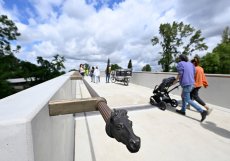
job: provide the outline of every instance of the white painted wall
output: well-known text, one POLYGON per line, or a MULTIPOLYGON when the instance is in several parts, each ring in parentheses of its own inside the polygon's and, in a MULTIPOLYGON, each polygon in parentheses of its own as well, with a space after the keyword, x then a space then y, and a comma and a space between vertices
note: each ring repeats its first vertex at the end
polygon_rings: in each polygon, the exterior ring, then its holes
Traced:
POLYGON ((0 100, 0 161, 73 161, 74 153, 74 119, 73 115, 53 116, 49 116, 48 103, 50 100, 61 99, 71 99, 75 97, 76 89, 76 82, 69 79, 71 72, 64 75, 28 89, 13 95, 0 100))
MULTIPOLYGON (((230 109, 230 102, 229 98, 230 86, 230 75, 210 74, 206 74, 207 80, 209 84, 208 88, 201 88, 199 92, 199 94, 204 101, 211 104, 220 106, 225 107, 230 109)), ((168 73, 164 72, 155 73, 149 72, 133 72, 133 75, 131 79, 131 83, 132 83, 148 87, 154 89, 155 86, 160 84, 164 78, 172 77, 172 76, 176 77, 177 73, 169 72, 168 73)), ((172 91, 171 93, 180 96, 181 92, 181 88, 172 91)))

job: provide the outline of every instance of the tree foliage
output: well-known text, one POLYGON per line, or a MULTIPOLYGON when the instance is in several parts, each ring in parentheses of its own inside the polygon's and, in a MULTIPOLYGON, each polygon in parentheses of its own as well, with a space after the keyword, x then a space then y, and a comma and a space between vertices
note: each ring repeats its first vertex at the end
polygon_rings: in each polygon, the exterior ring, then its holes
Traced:
POLYGON ((226 27, 223 32, 222 37, 221 43, 216 46, 213 50, 212 53, 209 53, 203 57, 202 58, 201 63, 206 73, 213 73, 226 74, 230 74, 230 34, 229 27, 226 27))
POLYGON ((148 64, 146 64, 142 69, 142 71, 146 71, 150 72, 151 70, 151 66, 148 64))
POLYGON ((0 79, 0 99, 13 94, 16 93, 16 92, 13 87, 9 84, 10 83, 5 80, 1 78, 0 79))
MULTIPOLYGON (((107 75, 110 71, 109 72, 110 63, 110 59, 108 59, 107 62, 107 66, 105 72, 107 75)), ((111 69, 110 68, 110 70, 111 70, 111 69)))
POLYGON ((219 59, 219 63, 220 61, 218 68, 219 68, 219 72, 218 73, 226 74, 230 74, 230 43, 221 43, 223 44, 219 44, 213 51, 214 56, 215 54, 218 55, 219 59))
POLYGON ((222 34, 222 39, 221 43, 230 43, 230 28, 227 26, 224 30, 222 34))
POLYGON ((6 80, 8 79, 15 78, 24 78, 29 81, 30 79, 34 78, 35 80, 36 81, 30 82, 30 86, 32 86, 43 82, 61 75, 65 72, 60 70, 64 69, 64 57, 56 56, 54 56, 53 60, 49 62, 50 61, 46 60, 41 57, 37 57, 38 64, 40 64, 40 66, 38 66, 29 62, 20 60, 16 58, 13 54, 9 54, 11 55, 4 55, 0 56, 0 94, 0 98, 2 98, 15 93, 16 92, 10 85, 6 80))
POLYGON ((201 35, 201 31, 199 30, 195 30, 192 26, 184 24, 183 22, 177 23, 178 22, 174 22, 171 24, 167 23, 163 24, 160 25, 159 31, 160 37, 154 36, 151 40, 153 46, 158 44, 162 47, 162 51, 158 53, 161 55, 161 59, 157 62, 162 66, 163 71, 166 72, 170 71, 171 67, 171 64, 175 62, 176 57, 181 54, 190 55, 195 51, 200 50, 198 51, 207 50, 207 46, 204 42, 203 43, 204 39, 201 35))
POLYGON ((51 79, 64 73, 63 71, 60 71, 65 68, 63 62, 64 64, 65 59, 59 55, 58 54, 54 56, 53 60, 50 62, 46 60, 41 57, 37 57, 37 61, 40 66, 38 66, 29 62, 20 60, 14 56, 14 53, 18 51, 20 48, 20 46, 17 46, 16 49, 12 50, 11 48, 11 44, 12 42, 17 40, 17 37, 21 35, 18 31, 18 30, 13 21, 8 19, 8 17, 4 15, 0 15, 0 98, 2 98, 12 94, 16 92, 10 85, 7 81, 7 79, 14 78, 24 78, 26 79, 35 78, 35 80, 31 86, 45 81, 51 79))
POLYGON ((36 72, 37 68, 37 66, 29 62, 22 61, 18 59, 12 54, 8 55, 1 55, 0 58, 0 83, 0 98, 2 98, 15 93, 17 91, 15 90, 14 90, 6 80, 12 78, 24 78, 26 79, 34 76, 34 72, 36 72))
POLYGON ((119 65, 115 64, 111 64, 111 70, 122 69, 119 65))
POLYGON ((130 59, 127 67, 128 69, 132 69, 132 60, 130 59))
POLYGON ((64 62, 65 60, 66 59, 58 54, 54 56, 53 60, 49 62, 49 61, 44 59, 41 57, 37 57, 37 63, 40 64, 36 73, 35 72, 36 81, 41 82, 43 82, 51 79, 61 75, 65 73, 65 72, 60 70, 65 69, 64 62))
POLYGON ((51 63, 53 67, 53 70, 55 70, 59 71, 63 69, 65 69, 64 63, 65 59, 64 56, 59 56, 61 55, 57 54, 53 56, 55 57, 54 58, 51 63))
POLYGON ((86 70, 90 70, 90 65, 87 63, 84 64, 84 69, 86 70))
POLYGON ((17 51, 21 48, 18 44, 16 47, 17 48, 13 50, 12 51, 10 42, 11 42, 18 39, 16 38, 21 35, 20 34, 18 31, 18 28, 16 27, 14 22, 11 19, 10 21, 6 15, 0 15, 0 55, 7 55, 12 54, 17 51))
POLYGON ((216 53, 207 53, 203 58, 202 56, 200 63, 201 61, 202 66, 204 69, 205 73, 211 73, 215 74, 216 73, 220 73, 218 72, 219 70, 219 66, 220 62, 219 59, 219 55, 216 53))

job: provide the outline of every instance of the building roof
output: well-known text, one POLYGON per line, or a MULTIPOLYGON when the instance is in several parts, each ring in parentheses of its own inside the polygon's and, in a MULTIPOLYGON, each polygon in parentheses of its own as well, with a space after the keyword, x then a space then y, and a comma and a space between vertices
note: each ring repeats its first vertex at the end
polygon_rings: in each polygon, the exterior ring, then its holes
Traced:
POLYGON ((32 77, 27 79, 23 78, 19 78, 7 79, 8 82, 13 84, 16 83, 23 83, 33 81, 36 79, 33 77, 32 77))

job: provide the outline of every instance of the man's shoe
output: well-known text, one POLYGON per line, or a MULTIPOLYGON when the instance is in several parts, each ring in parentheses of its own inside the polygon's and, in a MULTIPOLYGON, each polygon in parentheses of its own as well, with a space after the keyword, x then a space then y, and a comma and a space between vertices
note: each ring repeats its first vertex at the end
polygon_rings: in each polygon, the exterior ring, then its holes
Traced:
POLYGON ((185 112, 181 110, 176 110, 176 112, 180 114, 185 115, 185 112))
POLYGON ((201 118, 202 116, 201 121, 201 122, 204 121, 207 115, 207 111, 205 109, 201 114, 201 118))

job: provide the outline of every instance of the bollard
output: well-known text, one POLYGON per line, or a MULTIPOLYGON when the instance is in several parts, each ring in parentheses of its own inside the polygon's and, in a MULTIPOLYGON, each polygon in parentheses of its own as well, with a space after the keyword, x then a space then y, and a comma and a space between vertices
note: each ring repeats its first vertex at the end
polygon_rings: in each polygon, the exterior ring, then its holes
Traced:
MULTIPOLYGON (((97 108, 102 116, 106 124, 105 128, 106 132, 109 137, 114 138, 119 142, 121 142, 126 145, 127 149, 132 153, 138 152, 140 148, 141 142, 141 141, 140 137, 136 136, 133 131, 132 127, 132 123, 133 122, 128 119, 127 110, 121 109, 117 109, 111 110, 108 106, 106 100, 101 99, 97 104, 97 108)), ((89 92, 92 97, 100 97, 96 92, 88 83, 84 78, 83 81, 89 92)))

